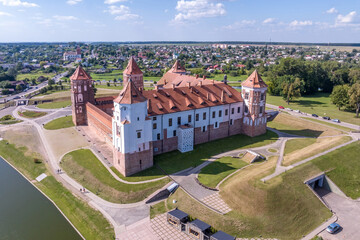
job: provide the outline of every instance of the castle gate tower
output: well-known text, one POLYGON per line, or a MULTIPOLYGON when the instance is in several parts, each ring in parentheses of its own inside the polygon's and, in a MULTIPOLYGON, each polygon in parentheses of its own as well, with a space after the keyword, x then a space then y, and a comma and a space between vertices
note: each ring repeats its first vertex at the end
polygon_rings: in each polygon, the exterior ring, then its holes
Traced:
POLYGON ((133 57, 131 57, 126 68, 123 72, 123 86, 125 87, 129 81, 129 79, 131 79, 137 89, 144 89, 143 78, 143 72, 141 71, 133 57))

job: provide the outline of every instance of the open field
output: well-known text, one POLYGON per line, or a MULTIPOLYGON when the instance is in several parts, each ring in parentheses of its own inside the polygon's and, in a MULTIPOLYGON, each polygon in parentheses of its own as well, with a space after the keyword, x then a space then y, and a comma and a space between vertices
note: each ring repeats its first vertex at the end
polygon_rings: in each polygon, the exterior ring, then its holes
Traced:
POLYGON ((158 165, 168 173, 174 173, 190 167, 195 167, 201 164, 212 156, 228 151, 237 149, 258 147, 262 146, 267 145, 274 142, 278 139, 276 134, 268 130, 267 133, 263 135, 255 137, 249 137, 245 135, 236 135, 202 144, 195 145, 193 151, 185 153, 180 153, 179 151, 175 151, 167 153, 162 154, 154 157, 154 163, 158 165))
POLYGON ((295 163, 322 152, 332 148, 336 146, 347 142, 353 139, 349 136, 339 136, 337 137, 328 138, 308 139, 295 139, 287 141, 285 148, 284 158, 282 163, 285 167, 295 163))
POLYGON ((65 101, 63 101, 51 102, 39 104, 37 106, 38 108, 47 109, 52 109, 63 108, 71 105, 71 101, 69 100, 65 101))
POLYGON ((48 113, 44 112, 31 111, 25 110, 27 111, 18 112, 20 116, 28 118, 36 118, 41 117, 46 115, 48 113))
POLYGON ((76 197, 54 178, 43 163, 34 163, 33 156, 25 147, 17 148, 14 144, 9 144, 5 141, 0 141, 0 155, 8 161, 27 177, 28 180, 31 181, 44 172, 48 175, 43 181, 34 183, 35 185, 51 199, 52 199, 71 222, 80 232, 86 239, 113 239, 114 232, 111 226, 103 216, 101 213, 95 210, 82 200, 76 197))
POLYGON ((357 141, 320 157, 311 162, 318 167, 323 171, 326 171, 329 178, 349 197, 356 199, 360 198, 360 165, 359 161, 360 143, 359 141, 357 141))
POLYGON ((247 165, 247 163, 237 158, 228 157, 225 157, 218 159, 215 161, 206 166, 207 167, 202 168, 198 176, 199 181, 203 184, 209 187, 215 188, 219 182, 227 176, 232 173, 238 169, 243 167, 247 165))
POLYGON ((303 183, 303 180, 315 173, 320 173, 319 169, 310 165, 300 167, 294 170, 289 174, 287 173, 277 177, 271 182, 263 183, 259 181, 261 177, 271 172, 276 164, 276 157, 272 157, 268 161, 261 164, 257 164, 247 167, 224 182, 220 187, 222 197, 225 201, 233 210, 227 214, 221 215, 213 212, 191 198, 180 189, 166 201, 168 209, 176 207, 194 217, 206 222, 216 229, 221 230, 238 237, 256 238, 260 236, 264 238, 294 239, 298 239, 319 225, 326 219, 331 216, 330 212, 303 183), (178 200, 174 205, 173 201, 174 199, 178 200))
MULTIPOLYGON (((37 96, 31 99, 38 100, 55 100, 53 101, 59 100, 63 101, 67 99, 68 98, 67 102, 68 101, 70 101, 71 94, 70 90, 65 90, 67 91, 60 91, 49 94, 50 95, 37 96)), ((104 89, 98 88, 96 95, 96 97, 112 96, 115 95, 119 94, 119 90, 111 89, 104 89)))
POLYGON ((298 109, 303 112, 311 114, 315 113, 321 117, 324 116, 329 116, 333 119, 339 119, 342 121, 354 124, 360 125, 360 118, 356 118, 355 112, 339 111, 337 107, 331 103, 330 98, 328 93, 319 93, 314 95, 301 97, 293 101, 289 105, 279 96, 275 96, 267 95, 267 103, 275 105, 280 106, 288 107, 294 109, 298 109))
POLYGON ((165 179, 149 183, 132 185, 130 184, 125 184, 116 180, 90 150, 86 149, 81 149, 69 153, 64 156, 62 160, 62 167, 70 176, 86 188, 105 200, 117 203, 131 203, 141 201, 158 189, 162 187, 169 182, 169 179, 165 179))
POLYGON ((35 79, 36 80, 41 76, 48 77, 49 79, 55 76, 55 74, 53 73, 49 73, 35 72, 31 72, 33 73, 19 74, 16 76, 16 80, 23 80, 27 78, 31 80, 31 79, 35 79))
POLYGON ((64 128, 73 127, 74 125, 72 121, 72 116, 65 116, 67 117, 63 117, 55 119, 49 122, 44 125, 44 128, 48 130, 55 130, 64 128))
POLYGON ((315 123, 311 124, 307 121, 284 113, 280 113, 273 121, 267 123, 267 126, 287 133, 297 135, 309 137, 329 136, 338 135, 342 133, 342 131, 331 128, 315 123))
POLYGON ((348 132, 353 130, 353 129, 345 127, 335 123, 324 121, 319 120, 315 118, 305 117, 301 117, 304 119, 312 121, 318 123, 330 126, 331 127, 333 127, 339 129, 343 131, 347 131, 348 132))

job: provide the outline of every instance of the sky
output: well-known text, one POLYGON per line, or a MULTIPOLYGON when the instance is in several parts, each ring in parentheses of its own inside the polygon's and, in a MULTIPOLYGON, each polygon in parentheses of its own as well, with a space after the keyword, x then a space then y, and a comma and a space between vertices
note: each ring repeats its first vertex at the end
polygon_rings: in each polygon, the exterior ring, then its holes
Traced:
POLYGON ((360 43, 360 0, 193 0, 0 0, 0 42, 59 42, 80 41, 84 42, 101 41, 246 41, 296 42, 325 43, 360 43))

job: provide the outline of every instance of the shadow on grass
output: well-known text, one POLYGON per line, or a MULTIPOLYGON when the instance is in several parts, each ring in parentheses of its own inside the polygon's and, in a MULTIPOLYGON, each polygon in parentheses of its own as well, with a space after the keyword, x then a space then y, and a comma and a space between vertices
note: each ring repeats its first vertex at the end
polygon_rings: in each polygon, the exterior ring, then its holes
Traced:
MULTIPOLYGON (((207 166, 201 170, 201 174, 212 175, 216 175, 220 173, 234 170, 238 169, 232 166, 231 167, 231 163, 226 163, 218 161, 214 161, 207 166)), ((239 161, 239 159, 235 159, 234 157, 234 161, 237 160, 239 161)))
POLYGON ((292 103, 297 103, 299 105, 303 107, 313 107, 319 105, 324 105, 325 103, 323 102, 311 100, 297 100, 299 101, 295 101, 292 103))
POLYGON ((317 138, 318 137, 324 132, 322 131, 320 131, 311 129, 293 130, 283 129, 279 129, 275 128, 276 130, 289 134, 298 136, 313 137, 317 138))

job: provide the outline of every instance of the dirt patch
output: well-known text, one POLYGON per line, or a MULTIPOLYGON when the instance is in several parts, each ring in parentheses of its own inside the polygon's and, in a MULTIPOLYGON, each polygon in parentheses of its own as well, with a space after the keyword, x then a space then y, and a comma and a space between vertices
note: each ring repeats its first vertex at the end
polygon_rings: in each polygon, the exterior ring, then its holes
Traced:
POLYGON ((69 128, 56 130, 44 130, 44 133, 49 144, 52 149, 54 154, 57 159, 61 159, 59 158, 66 153, 79 148, 89 146, 89 144, 86 139, 86 138, 79 134, 77 130, 73 127, 69 128))
POLYGON ((37 131, 36 128, 31 125, 27 124, 22 124, 20 125, 15 125, 10 127, 10 126, 2 129, 1 134, 1 135, 4 139, 9 141, 9 142, 14 144, 18 147, 25 147, 33 152, 35 152, 43 157, 45 156, 43 146, 41 142, 37 131))
POLYGON ((339 137, 320 138, 316 140, 316 142, 304 148, 299 149, 294 151, 289 154, 284 156, 283 165, 287 166, 312 156, 321 152, 325 151, 343 143, 345 143, 351 140, 351 137, 347 136, 337 136, 339 137))

